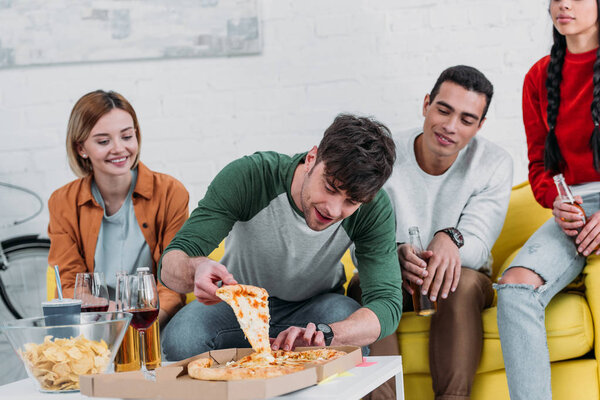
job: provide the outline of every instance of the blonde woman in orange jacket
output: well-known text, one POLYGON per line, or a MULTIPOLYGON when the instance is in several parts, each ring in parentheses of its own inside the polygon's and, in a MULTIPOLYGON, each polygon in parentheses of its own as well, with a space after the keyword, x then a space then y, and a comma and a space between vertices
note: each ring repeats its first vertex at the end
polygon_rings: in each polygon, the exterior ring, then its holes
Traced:
MULTIPOLYGON (((156 275, 156 266, 163 251, 187 218, 189 195, 183 185, 171 176, 151 171, 139 161, 141 135, 135 111, 129 102, 118 93, 98 90, 85 95, 74 105, 68 125, 66 145, 70 167, 80 178, 60 188, 53 193, 49 201, 50 220, 48 229, 51 245, 48 261, 50 265, 59 265, 63 291, 66 297, 72 297, 76 274, 80 272, 103 271, 113 300, 115 272, 122 269, 132 274, 138 266, 150 266, 156 275)), ((159 320, 162 327, 185 303, 185 297, 158 283, 160 307, 159 320)))

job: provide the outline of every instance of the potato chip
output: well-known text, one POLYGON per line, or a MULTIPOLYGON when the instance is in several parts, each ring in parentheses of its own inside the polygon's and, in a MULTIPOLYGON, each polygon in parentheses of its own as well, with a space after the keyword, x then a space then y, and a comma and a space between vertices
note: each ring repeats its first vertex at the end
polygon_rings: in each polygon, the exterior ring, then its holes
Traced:
POLYGON ((24 350, 19 351, 27 367, 40 384, 44 390, 74 390, 79 389, 79 375, 98 373, 104 372, 110 360, 110 351, 105 341, 90 341, 82 335, 76 338, 57 338, 53 341, 51 336, 46 336, 42 344, 28 343, 24 345, 24 350))
POLYGON ((73 359, 77 360, 82 358, 82 352, 76 347, 72 347, 67 350, 67 352, 68 356, 72 359, 73 359))

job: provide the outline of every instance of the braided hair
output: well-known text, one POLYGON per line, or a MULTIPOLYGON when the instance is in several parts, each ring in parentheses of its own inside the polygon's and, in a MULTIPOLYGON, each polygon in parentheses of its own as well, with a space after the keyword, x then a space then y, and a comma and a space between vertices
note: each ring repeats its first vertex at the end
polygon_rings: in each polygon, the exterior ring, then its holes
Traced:
MULTIPOLYGON (((565 36, 559 33, 557 29, 553 26, 553 44, 550 55, 550 61, 547 70, 547 78, 546 82, 548 106, 547 107, 547 122, 549 129, 545 142, 544 163, 545 169, 554 172, 560 172, 560 168, 564 163, 564 159, 559 148, 556 136, 555 129, 560 102, 560 86, 562 79, 562 69, 567 48, 565 36)), ((593 68, 593 99, 591 105, 591 116, 594 123, 594 126, 590 140, 590 146, 593 156, 594 168, 600 172, 600 57, 600 48, 599 46, 593 68)), ((600 13, 600 0, 598 0, 597 5, 600 13)), ((599 42, 600 40, 600 29, 599 31, 599 42)))

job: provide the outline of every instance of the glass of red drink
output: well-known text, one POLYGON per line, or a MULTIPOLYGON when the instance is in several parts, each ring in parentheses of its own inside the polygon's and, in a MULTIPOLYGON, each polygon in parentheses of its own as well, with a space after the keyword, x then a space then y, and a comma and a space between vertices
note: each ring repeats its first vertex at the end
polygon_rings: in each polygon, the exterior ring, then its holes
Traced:
POLYGON ((109 306, 109 296, 103 273, 101 272, 96 272, 92 273, 77 273, 74 292, 74 299, 79 299, 82 301, 81 308, 81 312, 104 312, 108 310, 109 306))
MULTIPOLYGON (((139 332, 139 344, 145 343, 145 332, 157 319, 159 311, 159 300, 155 277, 147 267, 137 268, 137 274, 127 276, 126 283, 119 290, 119 294, 118 307, 132 314, 130 325, 139 332)), ((141 371, 147 371, 144 350, 145 346, 139 345, 140 349, 141 371)))

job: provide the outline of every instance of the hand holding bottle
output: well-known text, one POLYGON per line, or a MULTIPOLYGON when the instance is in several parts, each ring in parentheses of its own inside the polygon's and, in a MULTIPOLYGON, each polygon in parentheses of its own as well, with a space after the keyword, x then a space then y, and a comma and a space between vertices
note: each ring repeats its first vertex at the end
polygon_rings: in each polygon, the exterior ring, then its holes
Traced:
MULTIPOLYGON (((413 305, 415 313, 420 316, 428 316, 434 314, 437 309, 437 301, 432 301, 429 297, 428 290, 415 282, 411 280, 410 284, 412 293, 413 305)), ((418 227, 412 225, 409 229, 409 235, 410 245, 414 254, 423 261, 432 255, 426 256, 427 252, 423 248, 418 227)))
POLYGON ((563 231, 569 236, 576 236, 575 241, 578 253, 587 256, 593 253, 600 254, 600 212, 597 212, 588 219, 582 206, 582 197, 573 195, 562 174, 559 174, 553 177, 558 193, 553 205, 553 213, 556 222, 563 231))
POLYGON ((407 243, 398 244, 397 250, 403 279, 403 286, 412 296, 413 292, 411 284, 415 284, 419 286, 423 284, 423 279, 428 276, 426 259, 428 259, 431 255, 431 251, 424 251, 419 258, 411 244, 407 243))
POLYGON ((582 200, 580 196, 574 196, 573 199, 575 204, 568 203, 563 201, 560 195, 556 197, 556 198, 553 204, 553 208, 552 212, 556 222, 566 235, 571 236, 576 236, 584 226, 585 216, 581 208, 582 200))
POLYGON ((580 196, 575 196, 573 195, 562 174, 556 174, 553 178, 558 194, 553 204, 553 214, 558 225, 569 236, 573 236, 577 235, 586 222, 585 212, 581 206, 582 200, 580 196))

